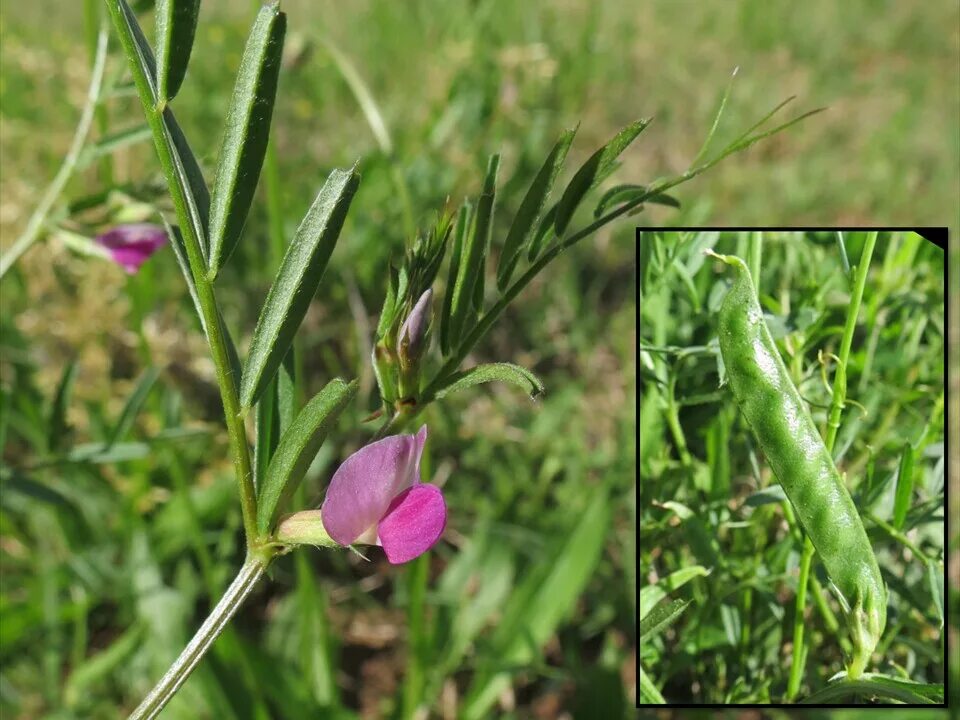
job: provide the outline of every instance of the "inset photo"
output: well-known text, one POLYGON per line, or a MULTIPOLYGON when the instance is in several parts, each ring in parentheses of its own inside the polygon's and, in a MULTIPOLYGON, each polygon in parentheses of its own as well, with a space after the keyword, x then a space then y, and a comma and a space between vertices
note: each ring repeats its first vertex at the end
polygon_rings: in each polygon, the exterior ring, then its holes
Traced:
POLYGON ((704 230, 638 231, 639 275, 639 670, 639 705, 876 704, 943 705, 946 668, 944 575, 946 536, 944 395, 946 387, 946 230, 704 230))

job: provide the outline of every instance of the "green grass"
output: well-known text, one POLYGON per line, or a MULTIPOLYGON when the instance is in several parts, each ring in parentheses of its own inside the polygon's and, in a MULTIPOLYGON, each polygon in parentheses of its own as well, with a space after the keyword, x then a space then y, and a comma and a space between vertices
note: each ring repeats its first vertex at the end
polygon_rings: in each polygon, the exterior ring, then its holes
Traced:
MULTIPOLYGON (((323 288, 300 331, 305 395, 315 393, 332 375, 361 375, 363 398, 320 453, 303 492, 304 505, 317 503, 336 463, 370 436, 360 421, 373 404, 366 349, 356 321, 376 322, 388 259, 398 258, 410 225, 425 227, 443 204, 478 192, 488 154, 502 152, 500 205, 493 236, 502 238, 538 165, 562 128, 582 123, 567 166, 575 166, 627 122, 653 114, 654 123, 628 152, 616 177, 625 182, 681 172, 697 153, 733 66, 741 67, 718 139, 728 138, 789 94, 798 94, 798 111, 828 104, 829 111, 722 164, 679 192, 681 211, 653 206, 636 218, 642 223, 957 223, 958 70, 957 8, 947 4, 817 3, 785 12, 763 2, 723 3, 693 14, 681 4, 464 2, 348 4, 284 1, 291 27, 273 126, 284 234, 289 238, 330 168, 360 161, 363 180, 323 288), (355 67, 383 116, 393 147, 384 153, 324 41, 331 41, 355 67)), ((427 469, 445 483, 451 519, 447 540, 428 560, 425 628, 407 636, 413 572, 333 553, 299 552, 275 565, 272 582, 256 594, 164 717, 299 717, 313 708, 342 708, 368 718, 401 713, 420 699, 440 717, 492 696, 501 715, 523 717, 539 709, 605 707, 614 716, 635 700, 635 305, 636 280, 630 219, 565 254, 528 288, 470 360, 512 360, 543 376, 548 394, 533 405, 511 388, 477 389, 431 409, 427 469), (586 511, 606 519, 582 567, 555 580, 557 622, 535 632, 530 647, 499 628, 537 628, 537 588, 548 568, 578 557, 568 541, 586 511), (405 681, 413 647, 424 674, 405 681)), ((6 468, 0 517, 0 713, 16 716, 117 717, 134 706, 168 664, 240 563, 240 518, 213 374, 174 259, 159 253, 135 278, 48 241, 38 244, 3 283, 0 434, 6 468), (66 412, 68 448, 107 437, 146 366, 162 371, 131 431, 106 458, 44 467, 50 406, 64 367, 75 357, 79 369, 66 412)), ((89 72, 81 3, 68 3, 54 15, 41 3, 6 4, 0 26, 0 199, 0 247, 9 247, 58 165, 73 133, 89 72)), ((244 3, 204 2, 190 71, 174 107, 207 170, 214 166, 225 111, 252 12, 244 3)), ((244 236, 222 280, 226 320, 245 348, 278 258, 270 243, 263 181, 244 236)), ((119 182, 161 181, 153 149, 146 143, 117 153, 113 171, 119 182)), ((109 104, 110 130, 142 122, 135 97, 109 104)), ((65 196, 72 200, 102 186, 99 164, 75 176, 65 196)), ((91 230, 113 219, 100 209, 81 218, 91 230)))

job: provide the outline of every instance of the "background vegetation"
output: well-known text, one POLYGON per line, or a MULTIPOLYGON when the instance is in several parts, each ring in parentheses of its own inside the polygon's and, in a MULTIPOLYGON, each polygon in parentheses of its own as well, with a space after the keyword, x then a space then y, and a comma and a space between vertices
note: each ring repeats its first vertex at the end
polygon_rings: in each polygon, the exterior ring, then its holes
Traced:
MULTIPOLYGON (((387 261, 446 201, 477 193, 488 153, 503 152, 498 237, 559 130, 581 122, 571 166, 637 116, 656 120, 624 158, 621 182, 681 172, 698 151, 732 67, 741 66, 720 135, 742 129, 778 100, 797 93, 802 110, 826 104, 831 110, 717 168, 680 191, 681 210, 652 207, 636 219, 644 223, 950 223, 956 229, 960 109, 958 9, 953 3, 817 2, 779 8, 760 0, 716 4, 588 2, 477 2, 345 3, 284 0, 291 26, 273 130, 286 238, 331 167, 361 162, 362 184, 325 283, 300 333, 308 394, 334 375, 361 374, 366 393, 371 387, 366 342, 384 293, 387 261), (341 58, 353 68, 382 114, 386 135, 373 133, 341 58)), ((333 553, 299 553, 274 566, 275 582, 253 599, 168 712, 169 717, 299 717, 318 708, 343 708, 369 718, 408 712, 422 700, 438 717, 459 717, 465 695, 495 686, 490 712, 514 717, 619 716, 635 699, 635 254, 630 220, 567 254, 531 286, 484 343, 475 360, 514 360, 541 374, 549 392, 533 406, 509 389, 477 390, 431 411, 426 474, 444 483, 452 518, 444 543, 418 571, 429 571, 428 631, 407 626, 409 570, 333 553), (598 488, 606 490, 596 537, 599 547, 545 643, 507 646, 530 626, 540 607, 527 597, 561 558, 579 562, 569 537, 598 488)), ((239 514, 212 372, 174 258, 160 252, 133 278, 109 263, 76 256, 55 238, 28 252, 2 286, 3 490, 0 511, 0 713, 14 717, 115 717, 132 707, 173 657, 239 562, 239 514), (132 423, 123 412, 139 387, 147 392, 132 423), (68 367, 76 367, 71 393, 57 395, 68 367)), ((4 3, 0 16, 0 245, 16 236, 68 145, 89 76, 89 30, 79 3, 4 3)), ((245 4, 205 0, 191 69, 176 104, 179 118, 206 166, 213 166, 226 106, 252 12, 245 4)), ((268 241, 267 214, 261 196, 223 283, 230 327, 251 329, 281 249, 268 241)), ((362 402, 321 454, 306 485, 305 502, 317 502, 333 467, 367 438, 362 402)), ((143 142, 117 151, 110 170, 116 183, 161 184, 153 149, 143 142)), ((142 122, 137 100, 114 98, 97 132, 102 136, 142 122)), ((107 186, 107 167, 98 160, 72 181, 65 196, 76 199, 107 186)), ((90 232, 117 217, 103 212, 87 219, 90 232)))

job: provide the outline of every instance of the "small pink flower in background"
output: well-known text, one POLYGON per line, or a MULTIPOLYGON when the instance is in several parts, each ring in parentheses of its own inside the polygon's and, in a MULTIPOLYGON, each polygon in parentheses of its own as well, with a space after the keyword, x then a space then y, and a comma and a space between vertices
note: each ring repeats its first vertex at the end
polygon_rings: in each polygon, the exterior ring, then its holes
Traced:
POLYGON ((350 545, 359 541, 382 546, 390 564, 400 564, 412 560, 433 547, 442 535, 446 521, 446 506, 439 487, 420 482, 420 461, 428 430, 424 425, 416 435, 391 436, 365 446, 347 458, 335 473, 328 487, 321 511, 322 524, 330 537, 341 545, 350 545))
POLYGON ((128 273, 133 274, 137 272, 145 261, 158 249, 166 243, 168 239, 164 228, 152 224, 139 223, 119 225, 97 236, 96 240, 102 245, 108 249, 113 260, 123 267, 128 273))

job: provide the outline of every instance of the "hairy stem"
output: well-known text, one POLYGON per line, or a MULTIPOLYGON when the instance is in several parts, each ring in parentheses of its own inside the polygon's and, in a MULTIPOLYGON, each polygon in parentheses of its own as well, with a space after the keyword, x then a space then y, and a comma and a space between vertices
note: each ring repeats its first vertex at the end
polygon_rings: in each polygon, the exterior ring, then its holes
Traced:
POLYGON ((233 581, 197 632, 175 661, 154 688, 129 717, 130 720, 149 720, 157 716, 189 676, 245 600, 256 586, 266 569, 266 563, 256 558, 248 558, 233 581))

